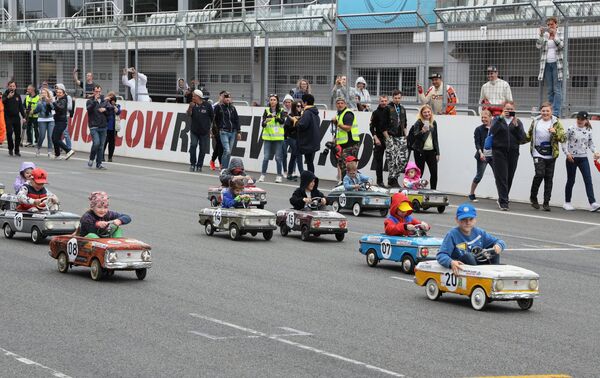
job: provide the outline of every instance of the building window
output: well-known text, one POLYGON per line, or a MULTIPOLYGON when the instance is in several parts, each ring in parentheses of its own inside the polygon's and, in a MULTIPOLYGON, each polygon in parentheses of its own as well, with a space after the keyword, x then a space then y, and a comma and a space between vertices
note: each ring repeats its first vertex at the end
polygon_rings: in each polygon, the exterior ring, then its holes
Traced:
POLYGON ((74 15, 82 9, 83 5, 83 0, 66 0, 65 3, 65 16, 70 17, 74 15))
POLYGON ((57 18, 56 0, 20 0, 18 3, 18 10, 19 18, 30 19, 53 18, 57 18))
MULTIPOLYGON (((415 96, 416 90, 416 82, 417 68, 383 68, 379 69, 367 68, 363 69, 357 69, 357 75, 363 77, 367 83, 367 88, 371 94, 372 98, 381 95, 386 95, 390 96, 393 91, 399 88, 405 96, 415 96)), ((350 85, 354 86, 354 82, 350 85)))
POLYGON ((572 78, 572 82, 571 86, 574 88, 584 88, 588 87, 588 76, 573 76, 572 78))
POLYGON ((189 0, 189 7, 188 5, 189 10, 201 10, 205 8, 208 5, 212 4, 213 1, 211 0, 189 0))

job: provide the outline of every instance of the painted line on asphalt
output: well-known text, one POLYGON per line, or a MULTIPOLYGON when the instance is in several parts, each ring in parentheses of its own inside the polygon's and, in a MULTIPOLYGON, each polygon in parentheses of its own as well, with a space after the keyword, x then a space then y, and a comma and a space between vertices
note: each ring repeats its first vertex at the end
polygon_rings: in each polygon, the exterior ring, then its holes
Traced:
POLYGON ((65 378, 72 378, 68 375, 51 368, 22 356, 1 347, 0 346, 0 351, 6 356, 13 358, 13 359, 26 365, 34 366, 49 371, 54 377, 65 378))
POLYGON ((476 378, 570 378, 573 376, 561 374, 542 374, 540 375, 523 375, 501 376, 480 376, 476 378))
POLYGON ((392 376, 399 377, 404 377, 404 375, 369 364, 320 349, 292 341, 284 339, 276 335, 271 335, 245 327, 241 326, 225 321, 202 315, 194 313, 189 313, 190 316, 198 318, 242 331, 274 340, 304 350, 310 351, 314 353, 349 363, 392 376))
POLYGON ((407 282, 414 283, 414 279, 410 279, 402 277, 394 276, 390 276, 390 278, 403 281, 407 282))

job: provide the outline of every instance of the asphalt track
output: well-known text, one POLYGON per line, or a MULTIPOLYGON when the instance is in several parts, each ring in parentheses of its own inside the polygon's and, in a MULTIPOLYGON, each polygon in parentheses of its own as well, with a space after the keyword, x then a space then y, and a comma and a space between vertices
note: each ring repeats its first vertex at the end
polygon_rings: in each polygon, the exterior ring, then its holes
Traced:
MULTIPOLYGON (((499 212, 493 200, 480 201, 478 225, 502 237, 509 246, 501 261, 537 271, 540 275, 541 296, 530 311, 520 311, 515 302, 493 303, 483 313, 472 310, 467 298, 448 295, 433 303, 395 263, 382 263, 376 268, 369 268, 357 248, 360 235, 382 231, 382 218, 373 214, 356 218, 348 214, 350 232, 341 244, 330 235, 305 243, 295 234, 284 239, 277 232, 271 241, 248 237, 234 243, 223 233, 209 238, 198 223, 198 209, 207 206, 206 189, 217 181, 214 173, 189 173, 184 165, 119 158, 104 171, 88 170, 83 152, 68 161, 35 160, 28 148, 21 159, 9 158, 5 149, 0 150, 0 179, 9 189, 22 160, 33 160, 48 170, 51 190, 61 198, 63 210, 81 213, 86 210, 88 192, 101 189, 110 193, 112 209, 132 215, 134 221, 126 227, 126 234, 152 244, 154 264, 145 281, 138 281, 132 272, 123 272, 97 283, 90 279, 88 269, 78 268, 60 275, 46 245, 33 245, 23 233, 10 241, 0 237, 0 377, 150 377, 321 377, 363 377, 368 376, 453 377, 499 375, 563 374, 581 377, 596 377, 600 368, 600 301, 598 297, 600 254, 600 214, 581 211, 569 212, 554 208, 550 214, 536 211, 525 204, 512 204, 510 213, 499 212)), ((267 209, 274 211, 287 207, 292 185, 273 183, 269 176, 267 209)), ((418 216, 433 225, 433 235, 442 236, 454 225, 453 207, 442 215, 431 212, 418 216)), ((451 197, 452 204, 462 203, 464 197, 451 197)), ((322 189, 332 188, 332 182, 323 181, 322 189)))

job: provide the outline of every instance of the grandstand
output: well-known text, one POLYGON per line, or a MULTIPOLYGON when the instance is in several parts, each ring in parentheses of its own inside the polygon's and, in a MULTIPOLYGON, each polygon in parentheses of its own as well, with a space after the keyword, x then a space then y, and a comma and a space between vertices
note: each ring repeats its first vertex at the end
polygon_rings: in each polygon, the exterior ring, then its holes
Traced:
POLYGON ((94 72, 96 81, 108 89, 116 89, 124 96, 127 92, 120 82, 120 68, 132 65, 149 76, 148 89, 155 102, 175 97, 177 78, 198 79, 212 95, 227 88, 237 101, 263 103, 268 93, 287 93, 300 77, 309 79, 318 103, 331 105, 330 91, 336 74, 346 74, 351 84, 359 76, 366 78, 374 103, 378 94, 401 88, 407 104, 416 103, 416 83, 428 84, 426 78, 433 73, 443 73, 444 82, 456 88, 461 111, 471 113, 477 108, 480 88, 485 81, 485 67, 493 63, 499 68, 500 76, 509 82, 519 109, 529 111, 539 105, 544 95, 538 79, 539 52, 535 47, 536 32, 549 15, 560 19, 560 31, 566 42, 565 52, 570 76, 564 89, 563 113, 571 113, 581 109, 597 110, 600 99, 597 52, 600 48, 600 1, 547 0, 527 1, 499 0, 378 1, 364 0, 225 0, 215 1, 177 0, 40 0, 36 1, 0 0, 0 87, 13 77, 23 88, 28 83, 63 82, 73 90, 72 67, 94 72))

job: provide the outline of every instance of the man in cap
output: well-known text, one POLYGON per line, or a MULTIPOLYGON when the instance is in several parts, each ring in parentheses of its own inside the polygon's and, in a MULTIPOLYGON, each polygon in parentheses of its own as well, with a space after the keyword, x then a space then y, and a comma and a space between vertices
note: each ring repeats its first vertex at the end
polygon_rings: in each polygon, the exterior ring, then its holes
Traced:
MULTIPOLYGON (((434 113, 437 114, 441 114, 456 115, 456 111, 455 106, 447 105, 445 109, 443 108, 444 94, 444 84, 442 80, 442 76, 438 73, 430 75, 429 79, 432 81, 432 85, 424 94, 423 87, 419 84, 417 88, 419 100, 421 104, 427 104, 431 106, 434 113)), ((446 89, 447 95, 447 104, 456 104, 458 101, 455 90, 452 86, 448 85, 446 89)))
POLYGON ((488 105, 480 107, 479 112, 483 110, 489 110, 493 116, 502 115, 504 103, 513 101, 513 98, 510 86, 507 82, 498 77, 498 68, 492 65, 487 67, 487 75, 488 81, 482 86, 480 96, 479 103, 488 105))
POLYGON ((187 112, 191 119, 190 132, 190 146, 189 150, 190 156, 190 172, 202 172, 202 168, 205 154, 209 153, 210 143, 210 136, 211 128, 214 118, 214 113, 213 108, 208 102, 204 100, 204 96, 201 90, 195 89, 192 93, 192 101, 189 106, 187 112), (199 151, 196 157, 196 147, 199 146, 199 151))

